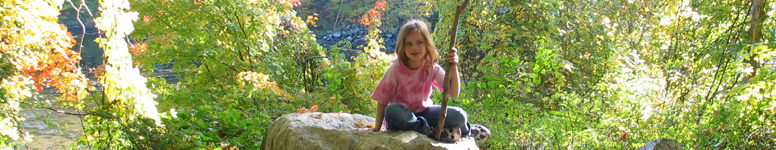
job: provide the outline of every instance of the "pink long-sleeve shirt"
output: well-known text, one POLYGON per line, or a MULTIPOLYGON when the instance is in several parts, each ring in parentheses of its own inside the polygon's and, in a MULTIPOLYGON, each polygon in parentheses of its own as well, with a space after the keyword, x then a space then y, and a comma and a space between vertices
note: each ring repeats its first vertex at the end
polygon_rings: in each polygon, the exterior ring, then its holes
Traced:
POLYGON ((414 70, 411 70, 404 65, 400 60, 395 60, 385 72, 372 95, 371 98, 375 100, 380 104, 387 105, 391 103, 398 103, 402 104, 413 112, 418 113, 423 111, 429 106, 434 105, 433 100, 430 99, 432 87, 436 87, 439 92, 443 91, 442 85, 445 76, 445 72, 440 66, 436 64, 430 70, 425 62, 418 68, 414 70))

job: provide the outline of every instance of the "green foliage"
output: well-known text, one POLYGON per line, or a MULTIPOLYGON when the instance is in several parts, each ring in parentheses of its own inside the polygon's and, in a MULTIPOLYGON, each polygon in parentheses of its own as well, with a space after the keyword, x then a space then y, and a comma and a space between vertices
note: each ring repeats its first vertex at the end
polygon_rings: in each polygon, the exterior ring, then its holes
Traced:
MULTIPOLYGON (((351 107, 349 109, 354 113, 369 114, 373 114, 375 109, 376 103, 370 97, 386 69, 390 64, 392 60, 397 60, 394 55, 388 55, 380 51, 383 47, 383 39, 379 37, 381 31, 379 28, 382 23, 381 15, 382 11, 382 7, 376 6, 371 13, 365 16, 375 17, 367 21, 366 19, 359 21, 364 25, 369 26, 369 31, 365 38, 367 45, 363 47, 363 51, 353 58, 353 62, 349 62, 340 52, 338 46, 350 47, 350 42, 344 41, 338 43, 331 48, 331 61, 327 61, 324 65, 324 75, 327 86, 325 93, 329 93, 333 96, 329 99, 344 105, 344 108, 351 107)), ((336 107, 336 102, 334 112, 343 108, 336 107)), ((386 2, 382 0, 381 4, 386 2)))
POLYGON ((260 142, 267 131, 264 125, 271 123, 269 119, 271 115, 281 115, 268 112, 252 112, 248 114, 244 113, 249 111, 232 108, 224 108, 216 106, 201 106, 191 110, 178 112, 168 119, 162 120, 166 124, 164 137, 154 138, 161 140, 172 140, 166 145, 159 146, 162 148, 168 148, 173 147, 187 149, 193 149, 207 147, 225 148, 236 147, 250 149, 258 149, 261 144, 260 142))
POLYGON ((175 62, 174 70, 183 79, 175 85, 166 85, 158 79, 154 79, 154 92, 160 95, 159 100, 163 110, 174 109, 180 112, 177 117, 167 120, 166 131, 171 133, 168 138, 184 140, 173 141, 173 145, 184 143, 184 147, 197 148, 214 148, 227 145, 251 149, 258 147, 272 119, 286 113, 294 112, 298 108, 320 103, 327 97, 311 92, 323 89, 319 86, 322 82, 320 63, 325 61, 322 56, 323 50, 314 40, 312 34, 293 9, 291 3, 283 1, 254 1, 229 0, 195 3, 172 1, 131 1, 139 7, 132 7, 144 17, 143 22, 136 24, 138 31, 133 34, 147 46, 147 50, 138 50, 140 57, 139 61, 144 67, 162 63, 175 62))
POLYGON ((386 3, 390 5, 385 6, 385 10, 383 19, 381 19, 382 24, 382 28, 386 30, 394 30, 398 33, 399 28, 407 21, 411 19, 418 19, 425 18, 431 15, 432 12, 427 10, 423 8, 424 6, 421 1, 415 0, 388 0, 386 3))
MULTIPOLYGON (((751 4, 740 1, 732 2, 699 1, 691 2, 660 2, 578 1, 527 0, 523 1, 497 1, 470 4, 471 13, 464 16, 459 36, 463 37, 457 45, 462 58, 461 69, 465 90, 460 99, 465 109, 470 110, 471 122, 489 124, 491 129, 502 132, 484 145, 488 148, 549 148, 553 149, 574 148, 634 149, 656 138, 673 138, 686 147, 706 149, 711 148, 764 149, 773 144, 772 123, 774 101, 768 95, 773 92, 773 86, 759 84, 763 82, 772 82, 772 65, 761 65, 772 61, 773 55, 766 41, 773 40, 772 35, 763 35, 763 42, 751 43, 746 24, 752 22, 746 19, 751 4)), ((431 2, 440 11, 440 21, 436 27, 435 38, 439 45, 446 44, 455 2, 431 2)), ((763 21, 764 29, 769 30, 773 20, 767 17, 763 21)))
MULTIPOLYGON (((191 85, 212 85, 213 88, 193 88, 188 90, 183 94, 171 94, 169 99, 189 100, 193 97, 204 97, 215 98, 222 97, 221 92, 237 81, 236 72, 249 71, 262 72, 266 74, 281 87, 291 86, 299 87, 306 82, 297 79, 310 75, 311 68, 303 69, 305 61, 321 55, 323 49, 314 42, 310 32, 290 8, 292 4, 276 2, 217 1, 198 4, 194 7, 192 3, 156 1, 138 1, 139 7, 135 7, 146 19, 146 23, 138 24, 138 39, 144 39, 148 46, 146 57, 140 61, 145 67, 160 63, 177 62, 173 70, 179 72, 179 76, 183 79, 178 87, 185 87, 191 85), (199 15, 177 17, 176 14, 189 14, 195 12, 199 15)), ((291 93, 302 92, 297 88, 282 89, 291 93)), ((183 104, 199 104, 198 100, 190 102, 179 102, 183 104)), ((319 63, 320 59, 312 62, 319 63)))
POLYGON ((342 20, 354 23, 358 21, 362 14, 363 14, 373 7, 375 0, 354 1, 350 0, 330 0, 326 5, 326 6, 333 16, 329 16, 336 20, 338 14, 342 20))

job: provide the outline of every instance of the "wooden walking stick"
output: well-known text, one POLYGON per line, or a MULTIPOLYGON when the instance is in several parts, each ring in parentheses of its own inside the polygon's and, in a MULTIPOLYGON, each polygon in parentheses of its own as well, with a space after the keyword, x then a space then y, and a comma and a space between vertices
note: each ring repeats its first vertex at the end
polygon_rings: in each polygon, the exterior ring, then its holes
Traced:
MULTIPOLYGON (((442 107, 436 133, 435 136, 437 140, 440 139, 445 120, 446 120, 447 111, 447 107, 449 87, 451 83, 451 73, 447 72, 445 76, 443 86, 443 92, 442 107)), ((455 45, 456 41, 456 37, 458 26, 459 21, 461 15, 466 8, 470 0, 464 0, 463 4, 456 7, 456 10, 453 25, 449 35, 451 36, 450 45, 448 50, 451 50, 455 45)), ((452 70, 453 65, 447 65, 447 71, 452 70)))

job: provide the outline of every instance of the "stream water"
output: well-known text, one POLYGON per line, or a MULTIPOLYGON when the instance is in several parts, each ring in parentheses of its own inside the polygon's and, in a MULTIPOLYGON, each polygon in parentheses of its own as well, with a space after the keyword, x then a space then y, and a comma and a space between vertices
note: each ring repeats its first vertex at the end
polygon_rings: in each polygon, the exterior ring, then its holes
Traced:
MULTIPOLYGON (((21 112, 25 119, 22 123, 22 131, 27 132, 32 136, 33 142, 23 146, 20 148, 41 149, 68 149, 72 148, 79 149, 88 149, 86 146, 77 144, 77 139, 83 135, 83 130, 81 120, 78 116, 57 113, 47 109, 26 107, 21 112), (47 120, 49 124, 46 123, 47 120)), ((57 94, 45 94, 40 101, 50 100, 53 104, 58 96, 57 94)), ((54 108, 60 110, 64 110, 68 112, 74 112, 76 111, 58 108, 54 108)))

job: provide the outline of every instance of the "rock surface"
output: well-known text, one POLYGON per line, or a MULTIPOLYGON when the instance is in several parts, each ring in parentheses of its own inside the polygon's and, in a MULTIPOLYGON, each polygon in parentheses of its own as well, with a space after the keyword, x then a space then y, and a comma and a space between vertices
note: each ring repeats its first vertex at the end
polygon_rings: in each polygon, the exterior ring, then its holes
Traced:
POLYGON ((375 118, 363 115, 343 113, 342 114, 332 113, 326 113, 312 112, 314 113, 290 114, 284 115, 275 120, 268 129, 261 147, 268 150, 281 149, 295 150, 300 149, 310 149, 323 150, 334 149, 338 150, 343 149, 412 149, 425 150, 448 149, 478 149, 478 148, 473 138, 464 138, 455 143, 441 143, 431 139, 424 135, 414 131, 393 131, 371 132, 367 131, 369 127, 358 127, 374 123, 375 118))
POLYGON ((638 150, 682 150, 683 148, 673 140, 669 139, 659 139, 648 142, 645 146, 644 146, 637 149, 638 150))

